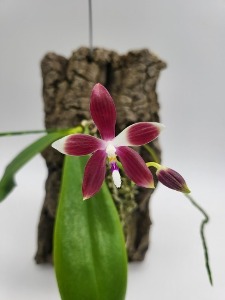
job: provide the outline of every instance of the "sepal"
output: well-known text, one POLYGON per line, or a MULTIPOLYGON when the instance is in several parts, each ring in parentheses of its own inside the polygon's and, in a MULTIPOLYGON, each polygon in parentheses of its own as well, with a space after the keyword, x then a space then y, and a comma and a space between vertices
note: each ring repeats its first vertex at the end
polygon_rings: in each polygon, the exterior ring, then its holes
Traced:
POLYGON ((116 110, 114 102, 111 96, 105 87, 99 83, 94 86, 94 87, 91 94, 90 109, 91 114, 92 118, 100 133, 103 140, 108 141, 112 140, 115 136, 116 113, 116 110))

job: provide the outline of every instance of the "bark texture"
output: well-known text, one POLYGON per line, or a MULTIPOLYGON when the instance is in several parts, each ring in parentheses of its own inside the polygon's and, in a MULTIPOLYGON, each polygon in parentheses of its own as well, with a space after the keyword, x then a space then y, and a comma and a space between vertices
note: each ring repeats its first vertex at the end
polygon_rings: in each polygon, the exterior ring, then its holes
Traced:
MULTIPOLYGON (((167 65, 147 50, 131 51, 124 55, 120 55, 115 52, 99 48, 95 48, 90 58, 89 49, 83 47, 75 51, 69 59, 53 53, 48 53, 43 59, 41 65, 43 80, 43 93, 46 128, 66 128, 75 126, 85 119, 90 121, 89 103, 91 90, 95 83, 99 82, 107 88, 114 99, 117 110, 117 121, 116 132, 118 133, 130 124, 140 121, 159 121, 159 105, 157 99, 156 86, 160 71, 167 65)), ((143 260, 149 244, 149 231, 151 223, 149 215, 149 200, 153 190, 133 187, 127 179, 123 179, 125 183, 123 189, 117 190, 112 186, 110 175, 107 180, 120 216, 126 240, 128 257, 130 261, 138 261, 143 260)), ((52 262, 52 241, 54 221, 57 207, 57 202, 60 186, 63 161, 63 155, 50 147, 42 153, 48 167, 48 177, 46 181, 46 193, 38 227, 38 248, 35 258, 37 263, 52 262)), ((144 147, 137 149, 146 161, 153 160, 144 147)), ((160 150, 157 139, 151 144, 160 158, 160 150)))

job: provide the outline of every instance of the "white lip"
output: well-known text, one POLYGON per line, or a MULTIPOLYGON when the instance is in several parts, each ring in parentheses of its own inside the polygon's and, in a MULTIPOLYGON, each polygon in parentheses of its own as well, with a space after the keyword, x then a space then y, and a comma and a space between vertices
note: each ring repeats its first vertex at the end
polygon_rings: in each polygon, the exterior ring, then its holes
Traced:
POLYGON ((119 188, 121 187, 121 178, 120 174, 118 170, 114 170, 112 173, 112 175, 113 181, 116 187, 119 188))

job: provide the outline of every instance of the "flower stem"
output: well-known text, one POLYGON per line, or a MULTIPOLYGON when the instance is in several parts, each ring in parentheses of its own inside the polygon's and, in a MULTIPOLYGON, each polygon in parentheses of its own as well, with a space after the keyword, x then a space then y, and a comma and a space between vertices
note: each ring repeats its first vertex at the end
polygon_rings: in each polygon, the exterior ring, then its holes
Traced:
POLYGON ((149 152, 149 153, 152 157, 154 161, 154 162, 159 163, 159 159, 154 149, 148 145, 146 144, 142 146, 149 152))
POLYGON ((202 207, 200 207, 200 205, 196 203, 194 199, 188 194, 184 194, 193 205, 203 214, 204 218, 201 223, 200 228, 200 232, 203 248, 204 250, 205 264, 207 271, 207 272, 209 279, 211 285, 213 285, 212 273, 211 270, 209 260, 208 250, 204 232, 205 226, 209 221, 209 217, 208 215, 202 207))
POLYGON ((155 162, 148 162, 146 163, 147 167, 155 167, 156 169, 160 169, 161 167, 161 165, 155 162))

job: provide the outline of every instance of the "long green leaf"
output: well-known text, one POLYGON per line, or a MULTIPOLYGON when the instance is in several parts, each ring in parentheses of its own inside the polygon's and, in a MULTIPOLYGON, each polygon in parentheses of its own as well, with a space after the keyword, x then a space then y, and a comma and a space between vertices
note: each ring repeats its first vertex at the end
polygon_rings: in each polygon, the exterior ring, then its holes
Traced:
POLYGON ((100 192, 89 200, 83 201, 81 191, 83 172, 87 159, 86 157, 66 157, 65 159, 62 185, 59 205, 57 211, 54 240, 54 262, 57 280, 62 300, 124 300, 126 291, 127 269, 127 261, 124 239, 118 215, 111 196, 105 183, 100 192))
POLYGON ((6 198, 6 197, 12 190, 15 186, 15 182, 14 177, 17 171, 23 166, 32 158, 37 154, 41 152, 48 146, 56 140, 68 134, 73 133, 81 132, 83 128, 79 127, 76 127, 78 128, 57 131, 57 132, 50 133, 40 138, 33 143, 27 147, 21 152, 10 162, 6 168, 2 178, 0 182, 0 202, 6 198))

